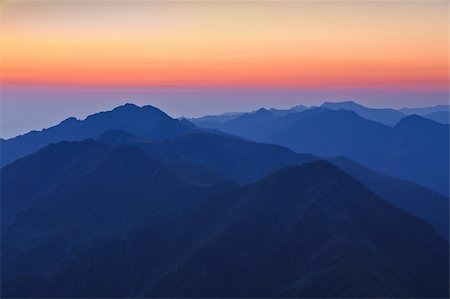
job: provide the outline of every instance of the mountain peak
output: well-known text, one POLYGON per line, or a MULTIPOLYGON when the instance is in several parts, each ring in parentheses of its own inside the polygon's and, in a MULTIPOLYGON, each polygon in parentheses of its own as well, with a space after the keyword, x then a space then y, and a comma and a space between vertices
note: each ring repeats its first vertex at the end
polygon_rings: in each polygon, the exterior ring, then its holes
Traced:
POLYGON ((72 124, 80 121, 74 117, 70 117, 66 119, 61 122, 60 125, 62 125, 65 124, 63 125, 72 124))
POLYGON ((115 107, 112 111, 125 110, 133 110, 141 108, 141 107, 138 106, 132 103, 126 103, 126 104, 115 107))
POLYGON ((254 113, 263 114, 271 114, 271 112, 265 108, 261 108, 259 109, 254 113))
POLYGON ((420 116, 416 114, 412 114, 405 117, 401 119, 400 120, 395 126, 395 128, 403 128, 420 126, 421 127, 429 127, 446 126, 444 125, 427 118, 420 116))
POLYGON ((353 101, 332 102, 327 101, 320 106, 321 107, 333 109, 345 109, 349 110, 356 109, 362 109, 366 108, 366 107, 353 101))
POLYGON ((331 178, 334 182, 341 179, 339 178, 350 177, 330 162, 323 160, 314 160, 314 161, 299 165, 290 166, 283 168, 262 180, 263 184, 282 186, 285 188, 289 188, 299 186, 299 182, 305 183, 306 182, 324 183, 324 181, 331 178))

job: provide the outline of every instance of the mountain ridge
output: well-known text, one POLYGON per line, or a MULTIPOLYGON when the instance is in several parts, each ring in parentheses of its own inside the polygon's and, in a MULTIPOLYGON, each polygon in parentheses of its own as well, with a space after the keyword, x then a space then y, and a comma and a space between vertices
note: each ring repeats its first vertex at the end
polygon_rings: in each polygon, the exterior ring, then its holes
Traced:
MULTIPOLYGON (((17 297, 325 297, 448 297, 448 242, 438 236, 428 224, 392 206, 376 196, 360 183, 329 162, 319 161, 283 168, 250 185, 230 189, 224 186, 199 198, 189 189, 173 189, 161 188, 176 197, 147 200, 159 193, 146 186, 153 176, 147 174, 147 168, 155 169, 159 162, 144 162, 145 152, 134 147, 120 146, 108 160, 113 163, 100 164, 98 170, 67 189, 73 196, 63 196, 65 202, 76 206, 47 203, 55 209, 51 215, 33 212, 40 217, 28 224, 34 235, 44 226, 53 225, 55 215, 73 223, 71 241, 86 240, 78 245, 75 253, 54 255, 60 258, 53 271, 44 272, 50 266, 40 259, 40 269, 35 266, 38 260, 32 258, 25 266, 24 257, 3 246, 12 247, 29 233, 22 224, 5 235, 9 242, 2 244, 2 270, 14 264, 16 271, 40 270, 33 277, 5 272, 13 280, 2 277, 2 295, 17 297), (98 184, 105 179, 115 191, 105 193, 109 188, 93 193, 85 184, 98 184), (137 219, 136 213, 120 204, 126 197, 129 206, 139 210, 137 219), (127 215, 134 215, 130 222, 117 221, 127 215), (87 223, 89 228, 88 236, 75 238, 79 234, 83 235, 87 223), (103 216, 104 209, 114 214, 114 218, 103 216), (75 207, 86 211, 87 215, 73 212, 75 207), (147 219, 147 224, 140 227, 138 219, 147 219)), ((43 243, 50 247, 61 243, 52 237, 43 243)), ((26 250, 40 250, 29 239, 26 250)), ((160 172, 154 179, 160 180, 167 176, 160 172)), ((47 254, 56 253, 55 249, 46 248, 47 254)))

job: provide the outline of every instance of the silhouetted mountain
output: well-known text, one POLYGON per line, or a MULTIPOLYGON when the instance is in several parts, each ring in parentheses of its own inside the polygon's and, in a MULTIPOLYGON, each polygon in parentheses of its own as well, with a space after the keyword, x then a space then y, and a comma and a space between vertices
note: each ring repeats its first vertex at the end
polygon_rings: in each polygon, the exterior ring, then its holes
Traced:
POLYGON ((428 114, 439 111, 450 111, 450 105, 438 105, 434 106, 427 107, 411 108, 405 108, 399 109, 399 111, 407 115, 415 114, 423 116, 427 114, 428 114))
POLYGON ((253 113, 248 113, 230 121, 220 125, 217 129, 227 133, 239 136, 256 141, 263 141, 285 127, 290 125, 303 118, 312 116, 320 113, 325 109, 318 108, 314 109, 309 109, 302 112, 294 112, 285 114, 277 115, 272 112, 265 109, 261 109, 253 113))
MULTIPOLYGON (((148 151, 153 155, 166 160, 200 165, 217 173, 224 177, 242 184, 253 182, 285 166, 305 163, 318 159, 314 156, 305 154, 297 154, 285 148, 279 146, 252 142, 227 136, 220 136, 204 133, 194 133, 165 141, 161 143, 146 141, 130 142, 134 146, 138 146, 148 151)), ((448 207, 448 198, 416 184, 377 173, 347 159, 341 158, 330 160, 367 186, 372 191, 392 204, 432 224, 443 236, 448 237, 448 207)), ((120 143, 110 139, 108 143, 113 144, 129 144, 128 142, 120 143)), ((118 140, 125 140, 119 136, 118 140)))
POLYGON ((424 115, 423 117, 427 118, 440 123, 445 124, 449 124, 450 120, 450 111, 437 111, 432 113, 424 115))
MULTIPOLYGON (((146 141, 132 142, 131 144, 147 150, 153 155, 166 160, 183 163, 200 165, 215 172, 221 176, 240 183, 251 183, 284 166, 302 164, 317 159, 313 156, 304 154, 297 154, 287 149, 274 145, 262 144, 225 136, 220 136, 203 133, 194 133, 160 143, 146 141)), ((397 207, 429 222, 443 237, 448 238, 448 206, 449 202, 448 198, 433 191, 410 182, 380 174, 370 170, 350 160, 343 158, 337 158, 329 160, 358 180, 364 183, 370 190, 397 207)), ((121 144, 108 138, 110 144, 121 144)), ((125 140, 120 135, 118 140, 125 140)), ((111 135, 115 135, 114 131, 111 135)))
POLYGON ((196 118, 187 118, 189 121, 201 127, 214 128, 222 123, 229 121, 238 117, 243 114, 245 113, 242 112, 228 112, 230 113, 226 113, 218 115, 207 115, 202 117, 196 118))
POLYGON ((448 243, 437 235, 427 224, 389 205, 342 171, 328 163, 320 161, 284 169, 250 186, 238 187, 230 183, 214 185, 187 181, 168 163, 155 158, 139 148, 127 146, 112 147, 91 141, 77 143, 62 143, 54 145, 5 167, 1 173, 10 178, 2 183, 2 200, 6 188, 24 189, 30 180, 24 181, 22 175, 39 176, 36 166, 44 167, 48 157, 62 157, 53 163, 53 184, 36 182, 31 202, 2 233, 2 297, 290 297, 448 297, 448 243), (72 152, 93 153, 78 163, 67 161, 72 152))
POLYGON ((269 111, 273 114, 277 116, 281 116, 292 113, 305 111, 306 110, 310 108, 303 105, 298 105, 288 109, 277 109, 271 108, 269 111))
POLYGON ((285 166, 305 163, 317 159, 317 158, 311 155, 303 154, 298 154, 286 148, 276 145, 263 144, 236 138, 206 133, 193 133, 176 138, 170 139, 160 143, 144 142, 136 143, 132 145, 143 148, 153 155, 165 160, 177 162, 192 163, 204 166, 223 176, 240 183, 244 184, 253 182, 285 166))
MULTIPOLYGON (((203 128, 207 128, 220 129, 222 124, 223 124, 246 114, 250 115, 266 111, 268 109, 261 108, 260 110, 244 113, 246 112, 231 112, 218 115, 209 115, 197 118, 188 118, 188 120, 203 128)), ((309 109, 309 107, 302 105, 298 105, 288 109, 278 109, 272 108, 268 110, 271 114, 277 116, 283 116, 290 113, 300 112, 309 109)))
POLYGON ((433 191, 411 182, 384 175, 368 169, 359 164, 344 157, 336 157, 328 160, 362 183, 373 192, 393 205, 411 214, 424 220, 430 224, 445 238, 449 239, 449 198, 433 191))
POLYGON ((399 120, 405 116, 404 114, 396 110, 388 108, 380 109, 373 108, 369 108, 359 104, 352 101, 347 101, 345 102, 326 102, 321 105, 321 107, 330 109, 335 110, 339 110, 341 109, 353 111, 362 117, 371 120, 383 123, 383 124, 392 126, 396 124, 399 120))
MULTIPOLYGON (((286 168, 251 186, 237 191, 227 197, 217 199, 213 206, 209 201, 200 210, 200 215, 208 215, 214 207, 219 207, 200 225, 210 227, 204 236, 184 260, 163 277, 146 295, 159 297, 270 297, 448 297, 448 243, 442 239, 425 223, 400 211, 378 198, 363 186, 335 167, 320 160, 306 165, 286 168)), ((202 219, 198 216, 192 223, 196 224, 202 219)))
POLYGON ((143 137, 132 134, 125 131, 119 130, 115 130, 113 131, 109 131, 102 134, 97 138, 95 139, 103 143, 113 145, 120 145, 136 143, 145 142, 153 142, 143 137))
POLYGON ((324 108, 315 108, 296 113, 292 113, 277 117, 265 109, 253 114, 246 114, 231 121, 221 125, 220 130, 260 142, 279 144, 301 153, 306 153, 325 157, 344 156, 379 172, 416 182, 448 196, 449 188, 449 127, 420 117, 423 121, 409 123, 408 116, 401 120, 396 126, 392 127, 363 118, 353 111, 343 110, 336 111, 324 108))
POLYGON ((127 104, 117 107, 111 111, 98 113, 89 116, 84 120, 78 120, 74 118, 70 118, 62 122, 58 125, 41 131, 33 131, 23 135, 0 142, 1 150, 1 165, 5 165, 12 162, 17 159, 26 155, 32 153, 45 146, 52 143, 67 140, 67 141, 82 140, 88 138, 95 138, 108 131, 115 130, 122 130, 139 136, 143 136, 160 140, 165 138, 178 136, 194 130, 171 118, 166 114, 157 108, 150 106, 139 107, 132 104, 127 104))
POLYGON ((324 111, 315 117, 305 118, 281 130, 266 141, 286 146, 299 152, 309 153, 321 156, 338 156, 342 155, 377 171, 397 177, 410 180, 431 188, 443 194, 449 194, 449 127, 418 116, 409 116, 404 118, 393 128, 359 117, 356 113, 349 111, 324 111))
MULTIPOLYGON (((251 139, 257 140, 259 139, 257 136, 266 134, 265 130, 262 130, 258 132, 253 131, 253 127, 247 127, 246 124, 250 122, 255 126, 264 126, 265 124, 272 123, 276 116, 272 113, 266 109, 262 108, 254 112, 250 113, 246 113, 232 120, 221 125, 218 129, 228 133, 238 135, 247 138, 250 136, 256 137, 251 139)), ((266 129, 270 128, 265 128, 266 129)))
POLYGON ((126 146, 112 147, 90 140, 80 142, 64 142, 52 145, 2 168, 1 194, 2 202, 1 216, 2 226, 2 279, 9 279, 38 275, 45 275, 60 268, 66 261, 86 243, 100 236, 121 238, 138 227, 145 225, 161 225, 172 218, 171 214, 186 213, 205 197, 215 192, 233 188, 238 185, 230 183, 213 187, 217 183, 226 182, 220 176, 200 166, 166 162, 156 159, 139 148, 126 146))

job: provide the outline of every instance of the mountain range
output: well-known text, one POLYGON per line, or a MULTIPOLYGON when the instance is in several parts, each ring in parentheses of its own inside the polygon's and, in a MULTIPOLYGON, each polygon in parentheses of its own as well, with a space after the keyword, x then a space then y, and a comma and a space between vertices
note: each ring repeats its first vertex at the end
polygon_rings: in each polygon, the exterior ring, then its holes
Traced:
MULTIPOLYGON (((357 103, 353 101, 333 102, 327 101, 319 106, 310 106, 298 105, 288 109, 276 109, 272 108, 268 110, 276 115, 285 115, 291 113, 299 112, 320 107, 335 110, 350 110, 365 118, 391 126, 395 125, 401 118, 409 115, 416 114, 444 124, 448 124, 448 115, 450 111, 450 105, 439 105, 427 107, 415 108, 403 108, 399 109, 387 108, 370 108, 357 103)), ((213 127, 220 126, 220 124, 230 121, 242 115, 255 113, 256 111, 250 112, 238 112, 226 113, 218 115, 212 115, 196 118, 188 118, 188 120, 202 127, 213 127)))
POLYGON ((322 107, 281 115, 276 115, 265 109, 261 109, 254 113, 242 115, 215 128, 224 132, 257 141, 282 145, 300 153, 307 153, 323 157, 344 156, 375 170, 393 176, 413 181, 421 184, 443 194, 449 194, 449 126, 435 122, 414 114, 401 118, 393 127, 362 117, 353 111, 344 109, 334 110, 322 107))
POLYGON ((52 143, 68 140, 69 141, 83 140, 89 138, 96 138, 103 133, 114 130, 123 130, 141 136, 145 136, 157 140, 180 135, 192 131, 192 129, 184 125, 179 121, 170 117, 160 110, 152 106, 147 106, 139 107, 133 104, 126 104, 116 108, 111 111, 97 113, 89 116, 83 120, 78 120, 72 117, 65 120, 56 126, 40 131, 34 131, 9 139, 0 141, 1 161, 1 165, 5 165, 17 159, 32 153, 52 143))
POLYGON ((363 297, 368 296, 439 297, 446 296, 448 291, 448 241, 439 236, 431 226, 384 201, 341 170, 326 161, 309 162, 303 165, 284 168, 250 185, 242 186, 229 181, 211 177, 209 172, 200 167, 188 168, 160 159, 137 147, 121 145, 113 147, 91 140, 80 142, 64 142, 50 146, 2 169, 2 197, 7 199, 2 209, 2 297, 285 297, 363 297), (4 217, 8 211, 14 211, 15 217, 4 217), (45 169, 45 173, 39 174, 36 169, 45 169), (30 188, 22 189, 24 181, 30 188))
MULTIPOLYGON (((284 110, 264 109, 222 120, 218 128, 202 128, 187 119, 175 120, 157 108, 127 104, 111 111, 94 114, 83 120, 69 119, 54 127, 1 141, 3 164, 1 170, 1 297, 117 297, 400 297, 437 298, 448 297, 449 199, 445 192, 437 192, 417 183, 424 173, 446 175, 443 153, 448 150, 448 127, 417 115, 404 117, 393 127, 363 117, 348 109, 322 107, 310 108, 302 106, 284 110), (412 181, 405 180, 400 168, 415 175, 412 181), (422 157, 425 152, 433 157, 422 157)), ((436 181, 435 190, 442 177, 430 177, 436 181)))

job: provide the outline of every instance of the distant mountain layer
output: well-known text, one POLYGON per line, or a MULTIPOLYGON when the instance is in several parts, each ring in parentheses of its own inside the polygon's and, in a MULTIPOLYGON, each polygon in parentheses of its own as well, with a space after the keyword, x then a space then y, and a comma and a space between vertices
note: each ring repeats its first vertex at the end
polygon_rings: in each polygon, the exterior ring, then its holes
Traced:
MULTIPOLYGON (((318 159, 312 155, 298 154, 278 145, 261 144, 236 138, 205 133, 190 134, 160 142, 156 142, 121 131, 111 131, 100 136, 99 141, 113 146, 128 145, 141 148, 153 156, 177 165, 178 170, 193 170, 193 174, 184 177, 191 177, 194 173, 204 179, 208 178, 215 182, 227 179, 243 184, 251 183, 285 166, 303 164, 318 159)), ((420 186, 371 171, 347 159, 340 158, 330 160, 362 182, 376 194, 398 207, 429 222, 443 236, 448 236, 448 198, 420 186)), ((85 157, 82 153, 87 149, 77 143, 69 144, 62 143, 58 148, 71 150, 61 155, 50 150, 46 156, 47 169, 50 173, 54 170, 50 167, 60 157, 69 157, 73 164, 80 163, 77 155, 82 155, 80 159, 85 157)), ((24 172, 18 165, 26 166, 33 163, 19 160, 7 169, 13 169, 19 167, 15 172, 24 172)), ((19 191, 20 197, 14 200, 15 203, 28 196, 19 191)), ((34 181, 29 178, 23 176, 22 181, 34 181)), ((30 170, 33 174, 35 169, 41 169, 39 165, 30 170)), ((33 188, 29 187, 30 195, 35 192, 33 188)), ((5 218, 15 214, 11 211, 5 218)), ((45 176, 41 173, 40 178, 45 176)), ((20 191, 21 186, 17 185, 20 191)))
MULTIPOLYGON (((225 123, 245 114, 252 114, 258 111, 253 111, 251 112, 232 112, 216 115, 209 115, 197 118, 188 118, 188 120, 201 127, 214 128, 219 128, 221 124, 225 123)), ((291 113, 300 112, 309 109, 309 107, 302 105, 298 105, 288 109, 279 109, 271 108, 269 111, 275 115, 279 115, 280 116, 285 115, 291 113)))
POLYGON ((438 105, 434 106, 427 107, 411 108, 404 108, 398 110, 406 115, 410 115, 415 114, 423 116, 429 114, 440 111, 450 111, 450 105, 438 105))
MULTIPOLYGON (((297 154, 285 148, 276 145, 262 144, 235 138, 204 133, 198 133, 190 134, 158 143, 143 140, 140 138, 132 139, 128 142, 118 143, 126 139, 116 132, 111 132, 99 137, 100 141, 115 145, 120 144, 126 144, 142 148, 159 158, 179 163, 192 163, 200 165, 217 173, 221 176, 242 184, 251 183, 285 166, 303 164, 318 159, 314 156, 305 154, 297 154)), ((449 198, 416 184, 377 173, 343 157, 329 159, 330 161, 363 183, 372 191, 392 204, 432 224, 442 236, 448 237, 449 227, 449 198)))
MULTIPOLYGON (((347 110, 356 112, 359 115, 367 119, 382 123, 386 125, 393 126, 402 118, 408 115, 416 114, 443 123, 448 123, 447 117, 444 118, 444 112, 450 112, 450 105, 439 105, 427 107, 415 108, 404 108, 400 109, 386 108, 370 108, 353 101, 330 102, 328 101, 323 103, 320 107, 335 110, 347 110), (442 115, 434 118, 433 116, 434 112, 442 115)), ((221 124, 225 123, 245 114, 252 114, 258 111, 254 111, 252 112, 238 112, 226 113, 218 115, 212 115, 196 118, 190 118, 189 120, 202 127, 219 128, 221 124)), ((298 105, 288 109, 276 109, 272 108, 268 111, 277 116, 281 116, 292 113, 306 111, 304 110, 319 108, 316 106, 310 106, 298 105)))
POLYGON ((383 124, 391 126, 395 125, 395 124, 406 115, 394 109, 386 108, 382 109, 368 108, 362 105, 356 103, 352 101, 345 102, 326 102, 320 106, 322 107, 334 110, 338 110, 342 109, 356 112, 360 116, 367 119, 383 123, 383 124))
POLYGON ((419 221, 404 214, 376 197, 360 184, 332 165, 318 160, 307 165, 286 168, 246 188, 236 190, 232 194, 207 203, 199 209, 205 220, 196 218, 191 224, 209 228, 183 261, 166 274, 146 295, 161 297, 182 297, 187 293, 193 297, 383 297, 447 296, 448 274, 447 264, 439 265, 437 260, 447 263, 448 244, 437 237, 419 221), (423 248, 424 252, 416 252, 416 248, 423 248), (436 247, 430 248, 432 242, 436 247), (435 256, 436 251, 442 252, 435 256), (434 240, 428 240, 431 235, 434 240))
POLYGON ((346 110, 332 110, 325 108, 315 108, 296 113, 278 116, 265 109, 260 109, 255 113, 243 115, 221 125, 218 129, 231 134, 257 141, 283 145, 298 152, 307 153, 325 157, 344 156, 375 170, 390 175, 420 183, 443 194, 449 194, 449 126, 445 125, 414 115, 402 118, 393 128, 364 118, 352 111, 346 110))
POLYGON ((449 124, 450 120, 450 111, 437 111, 432 113, 424 115, 424 117, 444 124, 449 124))
MULTIPOLYGON (((428 224, 388 204, 354 179, 330 163, 318 161, 282 169, 248 186, 239 187, 218 172, 233 174, 234 167, 258 169, 256 164, 227 163, 229 168, 219 164, 211 168, 205 167, 193 148, 185 150, 186 136, 177 141, 159 143, 162 152, 135 145, 109 145, 89 140, 82 142, 64 142, 52 145, 2 168, 1 194, 2 248, 1 253, 2 297, 448 297, 448 242, 439 236, 428 224), (171 143, 174 150, 166 159, 159 158, 169 149, 171 143), (176 161, 175 155, 185 154, 176 161)), ((256 149, 258 145, 241 146, 238 139, 229 147, 215 135, 212 140, 220 145, 217 152, 219 157, 233 153, 239 156, 256 149), (244 148, 237 154, 236 148, 244 148)), ((280 153, 288 151, 274 146, 280 153)), ((151 144, 140 139, 138 143, 151 144)), ((191 142, 201 142, 195 138, 191 142)))
POLYGON ((56 126, 40 131, 33 131, 26 134, 9 139, 0 141, 1 161, 1 166, 11 163, 17 159, 34 152, 43 147, 52 143, 62 141, 82 140, 88 138, 95 138, 108 131, 115 130, 123 130, 138 135, 158 140, 181 135, 195 130, 181 123, 177 120, 171 118, 166 114, 160 110, 151 106, 145 106, 141 107, 131 104, 126 104, 111 111, 94 114, 89 116, 84 120, 78 120, 74 118, 67 119, 56 126))

